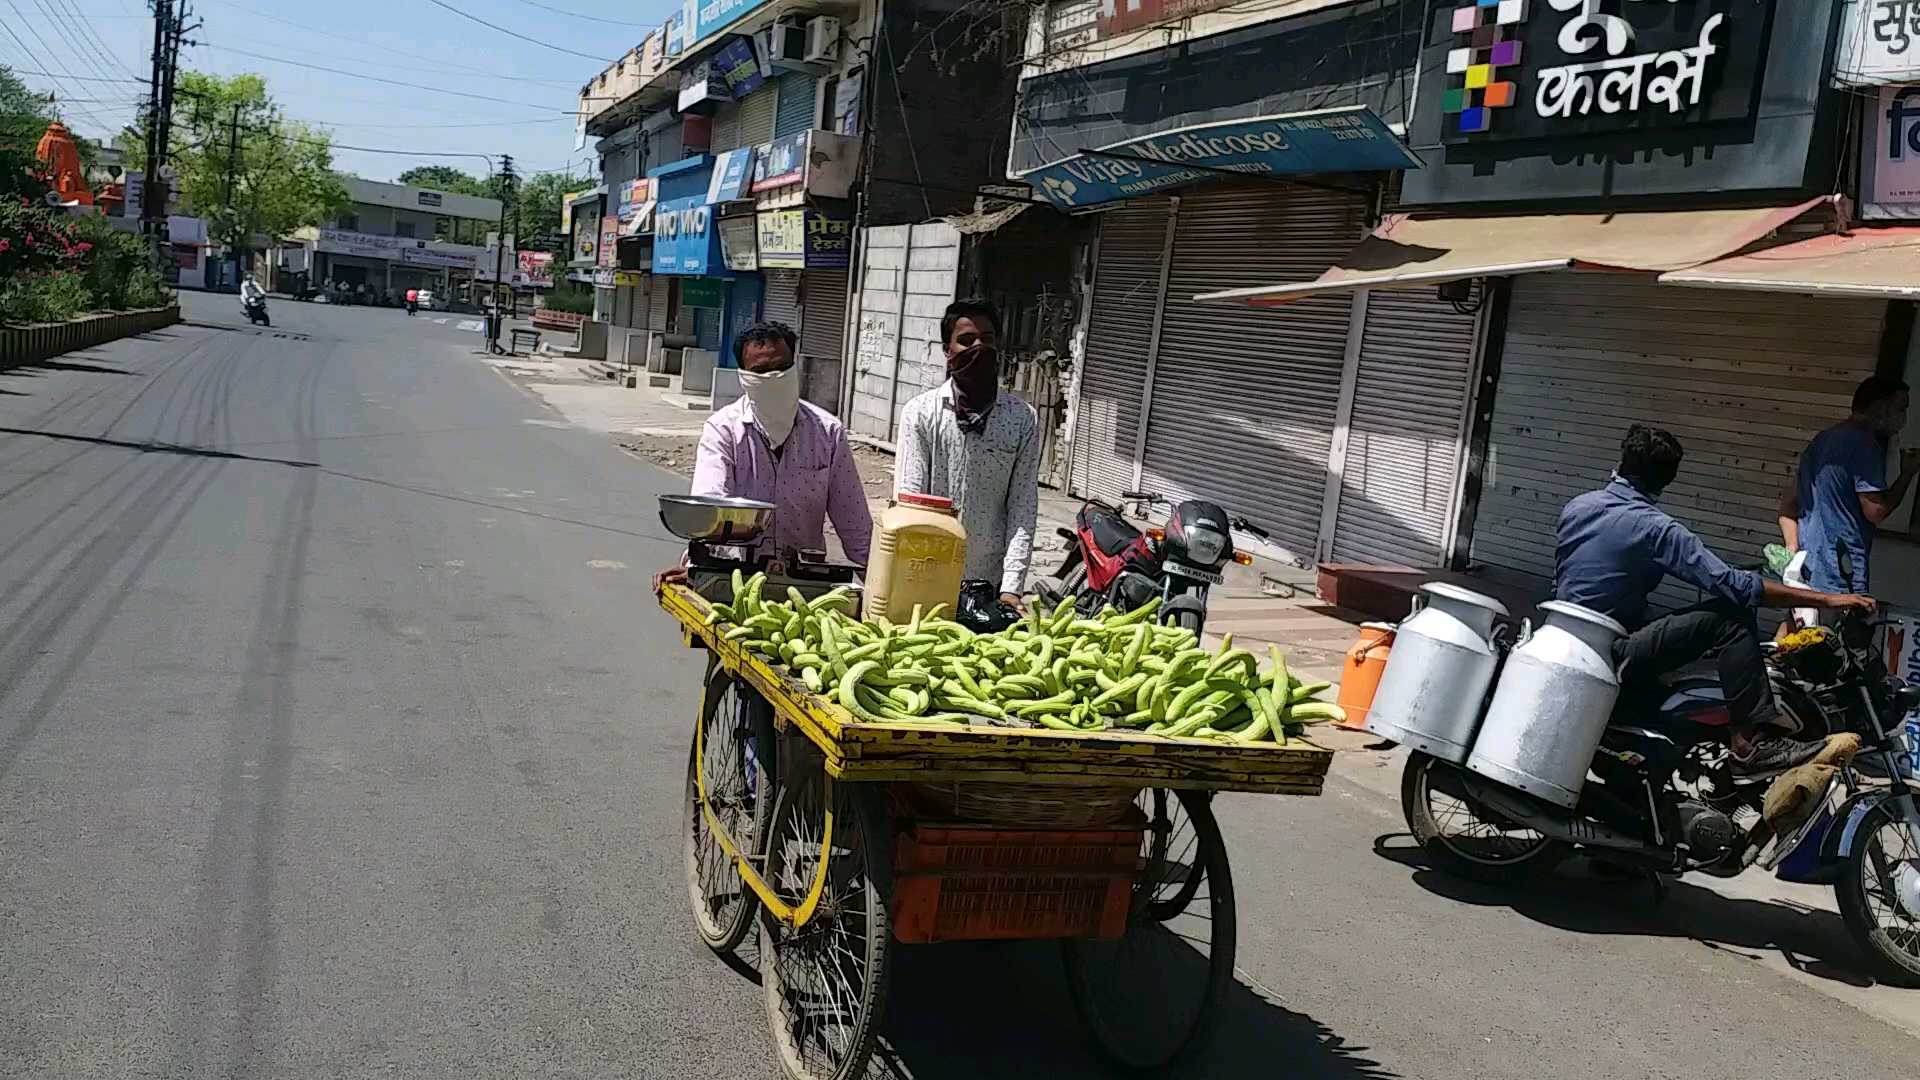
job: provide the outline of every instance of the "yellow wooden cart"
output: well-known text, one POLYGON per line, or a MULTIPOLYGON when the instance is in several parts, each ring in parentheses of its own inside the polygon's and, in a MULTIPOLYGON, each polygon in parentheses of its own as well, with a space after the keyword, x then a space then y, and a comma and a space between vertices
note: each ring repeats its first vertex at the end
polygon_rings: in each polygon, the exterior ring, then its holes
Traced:
POLYGON ((688 645, 708 651, 707 681, 689 759, 683 833, 690 896, 700 937, 717 952, 731 954, 757 924, 770 1027, 780 1066, 793 1080, 850 1080, 863 1074, 871 1053, 895 943, 1058 937, 1077 1008, 1103 1055, 1129 1070, 1160 1074, 1194 1044, 1232 979, 1236 921, 1230 867, 1209 800, 1215 790, 1318 795, 1331 753, 1307 742, 1236 744, 1135 733, 856 722, 846 711, 707 625, 709 604, 686 586, 667 585, 660 605, 682 625, 688 645))

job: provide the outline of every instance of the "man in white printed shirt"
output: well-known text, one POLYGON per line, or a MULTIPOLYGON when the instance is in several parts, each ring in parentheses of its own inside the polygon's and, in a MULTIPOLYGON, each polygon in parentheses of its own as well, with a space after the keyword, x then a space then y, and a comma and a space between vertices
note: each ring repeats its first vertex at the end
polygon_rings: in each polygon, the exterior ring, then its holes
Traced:
POLYGON ((1038 417, 1035 409, 1021 398, 999 391, 998 314, 982 300, 962 300, 948 306, 941 321, 948 381, 914 398, 906 405, 897 446, 895 494, 916 493, 953 498, 967 536, 966 578, 998 581, 1004 601, 1017 604, 1025 586, 1037 520, 1039 451, 1038 417))

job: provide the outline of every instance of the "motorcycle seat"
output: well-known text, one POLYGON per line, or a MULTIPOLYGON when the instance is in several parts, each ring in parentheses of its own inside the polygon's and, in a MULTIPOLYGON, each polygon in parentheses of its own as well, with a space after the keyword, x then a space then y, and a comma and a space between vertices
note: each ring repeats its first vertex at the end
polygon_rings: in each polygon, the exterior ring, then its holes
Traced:
POLYGON ((1103 508, 1094 508, 1085 512, 1086 524, 1091 533, 1096 547, 1105 555, 1117 555, 1140 537, 1140 531, 1127 522, 1118 514, 1103 508))

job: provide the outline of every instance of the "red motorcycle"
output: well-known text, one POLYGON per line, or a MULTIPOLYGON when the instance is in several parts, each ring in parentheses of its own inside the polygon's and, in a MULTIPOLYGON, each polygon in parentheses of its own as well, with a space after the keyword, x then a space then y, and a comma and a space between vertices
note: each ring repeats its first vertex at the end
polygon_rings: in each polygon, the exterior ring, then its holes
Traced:
POLYGON ((1241 516, 1231 516, 1219 505, 1194 499, 1177 503, 1151 492, 1122 492, 1122 500, 1149 505, 1169 504, 1171 511, 1164 526, 1143 531, 1130 524, 1118 508, 1090 499, 1076 514, 1075 530, 1057 530, 1069 543, 1065 560, 1052 578, 1035 583, 1040 596, 1055 603, 1068 596, 1077 597, 1076 609, 1089 616, 1108 604, 1125 613, 1158 598, 1161 603, 1157 615, 1160 622, 1201 632, 1205 624, 1209 588, 1223 583, 1226 563, 1252 564, 1251 556, 1234 548, 1231 531, 1237 528, 1263 540, 1270 535, 1241 516))

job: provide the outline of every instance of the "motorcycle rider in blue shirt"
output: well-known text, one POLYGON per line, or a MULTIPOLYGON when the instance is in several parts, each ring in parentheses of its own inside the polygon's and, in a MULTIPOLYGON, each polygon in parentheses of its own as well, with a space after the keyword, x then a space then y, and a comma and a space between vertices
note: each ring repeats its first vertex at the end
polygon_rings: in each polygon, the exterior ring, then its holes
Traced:
POLYGON ((1755 572, 1733 569, 1708 549, 1694 533, 1655 505, 1676 475, 1685 451, 1672 433, 1634 425, 1623 442, 1620 462, 1607 486, 1575 497, 1562 510, 1557 529, 1555 597, 1609 615, 1630 631, 1614 647, 1624 689, 1647 688, 1663 675, 1715 656, 1731 719, 1731 757, 1736 771, 1758 777, 1777 774, 1816 757, 1824 743, 1795 740, 1771 725, 1778 714, 1763 662, 1755 608, 1800 607, 1871 612, 1876 604, 1869 596, 1818 592, 1782 584, 1755 572), (1649 618, 1647 597, 1668 574, 1691 585, 1711 598, 1695 607, 1649 618))

